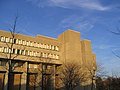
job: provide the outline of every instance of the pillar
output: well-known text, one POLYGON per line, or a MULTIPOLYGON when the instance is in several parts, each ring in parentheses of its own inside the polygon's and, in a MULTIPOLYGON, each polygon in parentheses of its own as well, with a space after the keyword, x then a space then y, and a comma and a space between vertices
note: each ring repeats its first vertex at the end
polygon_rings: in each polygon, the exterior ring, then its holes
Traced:
POLYGON ((53 65, 53 69, 52 67, 53 70, 51 79, 52 81, 52 90, 55 90, 55 85, 56 87, 55 83, 55 79, 56 71, 56 65, 53 65))
POLYGON ((6 68, 7 70, 5 74, 4 85, 4 90, 7 90, 8 88, 8 76, 9 70, 8 72, 9 66, 8 61, 6 64, 6 68))
POLYGON ((27 66, 28 62, 25 62, 24 65, 24 72, 22 73, 21 80, 21 90, 26 90, 27 80, 27 66))

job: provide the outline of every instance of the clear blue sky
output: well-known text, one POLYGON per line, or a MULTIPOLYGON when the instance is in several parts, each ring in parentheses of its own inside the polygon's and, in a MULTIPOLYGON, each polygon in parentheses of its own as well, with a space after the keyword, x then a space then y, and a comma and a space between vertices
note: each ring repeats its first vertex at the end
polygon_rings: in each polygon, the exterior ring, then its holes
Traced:
POLYGON ((35 36, 37 34, 44 35, 55 38, 60 34, 67 29, 73 29, 77 31, 81 32, 81 38, 84 39, 90 39, 92 42, 92 47, 97 56, 97 61, 101 63, 105 66, 106 71, 111 72, 116 72, 114 71, 120 72, 120 59, 116 57, 112 54, 112 50, 113 51, 117 52, 120 56, 120 35, 118 36, 111 33, 108 30, 116 31, 116 27, 120 27, 120 0, 0 0, 0 29, 4 30, 8 30, 9 27, 13 22, 15 14, 18 12, 20 17, 18 23, 18 28, 17 26, 18 31, 19 31, 24 34, 29 35, 35 36))

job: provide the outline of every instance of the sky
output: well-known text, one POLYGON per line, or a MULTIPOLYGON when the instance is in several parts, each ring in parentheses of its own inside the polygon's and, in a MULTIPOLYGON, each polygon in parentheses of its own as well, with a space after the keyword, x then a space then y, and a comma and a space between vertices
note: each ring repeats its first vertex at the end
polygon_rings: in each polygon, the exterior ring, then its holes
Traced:
POLYGON ((91 40, 93 52, 96 53, 97 58, 97 62, 103 65, 105 70, 106 71, 110 74, 113 73, 120 74, 120 69, 119 71, 120 65, 120 58, 116 57, 113 53, 114 52, 119 55, 120 55, 120 35, 116 35, 110 32, 110 31, 117 32, 117 31, 120 27, 120 0, 0 0, 0 30, 8 30, 13 23, 14 20, 17 13, 19 17, 17 24, 17 30, 21 33, 27 35, 35 36, 38 34, 47 36, 55 38, 65 31, 65 30, 70 29, 77 31, 81 33, 81 39, 87 39, 91 40))

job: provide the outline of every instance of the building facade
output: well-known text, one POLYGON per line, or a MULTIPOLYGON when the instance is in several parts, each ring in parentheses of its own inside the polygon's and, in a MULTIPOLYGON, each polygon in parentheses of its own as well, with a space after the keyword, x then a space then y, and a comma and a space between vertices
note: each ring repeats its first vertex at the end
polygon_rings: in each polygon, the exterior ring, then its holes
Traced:
POLYGON ((96 66, 96 59, 95 54, 92 53, 91 42, 88 40, 81 40, 80 37, 80 33, 72 30, 68 30, 64 32, 56 38, 57 39, 44 36, 38 35, 34 37, 30 36, 25 36, 27 35, 13 33, 1 30, 0 31, 0 90, 43 90, 45 86, 46 85, 50 85, 49 89, 44 89, 47 90, 56 90, 56 81, 59 75, 58 69, 65 61, 65 63, 70 62, 76 62, 84 66, 87 65, 92 65, 96 66), (51 78, 50 82, 46 81, 51 78))

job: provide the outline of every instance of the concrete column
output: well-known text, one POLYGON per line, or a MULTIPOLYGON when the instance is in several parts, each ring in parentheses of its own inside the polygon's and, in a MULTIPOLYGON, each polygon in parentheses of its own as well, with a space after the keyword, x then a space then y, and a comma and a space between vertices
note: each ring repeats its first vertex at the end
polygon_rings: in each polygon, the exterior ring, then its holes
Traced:
POLYGON ((26 88, 27 82, 26 84, 27 80, 27 66, 28 62, 25 62, 24 66, 23 66, 24 68, 24 72, 22 73, 21 80, 21 90, 26 90, 26 88))
POLYGON ((4 85, 4 90, 7 90, 8 86, 8 74, 9 70, 8 72, 9 66, 8 61, 6 64, 6 68, 7 70, 5 74, 4 85))
POLYGON ((8 70, 5 74, 4 85, 4 90, 7 90, 8 86, 8 70))
POLYGON ((55 80, 56 68, 55 70, 56 66, 54 64, 53 67, 52 78, 51 77, 52 81, 52 90, 56 90, 55 89, 56 84, 55 86, 55 80))
POLYGON ((42 90, 40 83, 42 83, 42 72, 41 74, 42 70, 42 64, 39 64, 38 75, 37 74, 36 80, 37 86, 35 90, 42 90))

